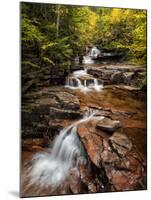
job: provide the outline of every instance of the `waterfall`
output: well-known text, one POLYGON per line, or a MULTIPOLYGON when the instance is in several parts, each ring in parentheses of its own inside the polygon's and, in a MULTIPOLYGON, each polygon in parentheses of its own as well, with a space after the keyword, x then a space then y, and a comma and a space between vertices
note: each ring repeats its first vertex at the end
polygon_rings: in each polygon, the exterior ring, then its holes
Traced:
POLYGON ((94 47, 90 50, 89 55, 89 56, 94 57, 98 57, 100 54, 100 50, 96 47, 94 47))
POLYGON ((83 69, 85 70, 78 70, 74 72, 70 76, 66 78, 66 82, 65 87, 72 89, 78 89, 82 91, 82 92, 86 92, 94 90, 96 91, 100 91, 103 87, 102 84, 99 84, 98 80, 87 73, 87 69, 83 69))
POLYGON ((100 91, 103 87, 101 84, 100 85, 98 81, 95 77, 94 81, 94 85, 93 86, 95 90, 100 91))
POLYGON ((78 70, 74 72, 73 71, 73 75, 76 77, 79 77, 88 75, 86 67, 84 70, 78 70))
POLYGON ((82 83, 80 79, 76 78, 75 79, 77 82, 77 86, 78 88, 82 88, 82 83))
POLYGON ((95 46, 92 48, 91 49, 87 54, 86 56, 83 56, 83 64, 93 64, 94 62, 93 58, 96 58, 100 55, 101 51, 95 46))
POLYGON ((89 56, 83 56, 83 60, 82 63, 85 64, 93 64, 94 62, 94 60, 89 56))
MULTIPOLYGON (((79 165, 83 163, 84 164, 88 163, 87 162, 87 157, 85 151, 77 133, 77 126, 81 123, 96 117, 94 116, 96 112, 90 110, 84 114, 82 119, 77 121, 72 124, 61 130, 59 134, 55 139, 53 143, 51 152, 49 153, 44 152, 36 154, 33 158, 32 163, 33 161, 33 167, 28 170, 28 174, 25 175, 28 176, 28 177, 30 181, 27 187, 29 188, 33 185, 37 186, 41 188, 46 188, 50 187, 52 189, 58 187, 69 175, 71 169, 75 167, 78 171, 79 169, 79 165)), ((101 120, 104 117, 100 117, 101 120)))

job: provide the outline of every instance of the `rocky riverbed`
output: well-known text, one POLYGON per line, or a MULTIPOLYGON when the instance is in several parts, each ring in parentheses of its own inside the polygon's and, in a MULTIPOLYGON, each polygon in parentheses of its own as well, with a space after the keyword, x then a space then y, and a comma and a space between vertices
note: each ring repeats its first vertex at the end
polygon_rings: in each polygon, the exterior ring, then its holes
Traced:
MULTIPOLYGON (((112 80, 109 83, 98 91, 93 90, 86 92, 76 89, 65 88, 64 86, 44 87, 38 90, 28 92, 23 96, 22 107, 22 137, 21 141, 22 145, 21 173, 22 177, 21 185, 23 197, 30 196, 39 196, 50 195, 69 194, 102 192, 121 191, 146 189, 146 131, 146 94, 137 87, 131 86, 131 84, 117 84, 112 85, 112 80), (74 167, 70 169, 68 174, 64 181, 57 187, 38 187, 38 184, 31 184, 28 175, 28 170, 32 168, 33 164, 33 156, 37 153, 41 152, 51 154, 54 140, 62 129, 80 120, 85 112, 93 112, 93 117, 86 121, 82 121, 77 126, 77 135, 85 150, 87 163, 79 162, 78 169, 74 167)), ((97 69, 93 68, 93 70, 89 67, 87 72, 95 77, 100 79, 104 76, 102 70, 112 74, 108 79, 105 76, 104 80, 110 80, 113 78, 113 69, 97 69)), ((135 73, 124 69, 122 72, 122 78, 127 73, 135 73)), ((137 72, 142 73, 141 67, 137 72)), ((120 67, 118 66, 116 72, 117 73, 120 67)), ((129 79, 130 74, 127 75, 129 79)))

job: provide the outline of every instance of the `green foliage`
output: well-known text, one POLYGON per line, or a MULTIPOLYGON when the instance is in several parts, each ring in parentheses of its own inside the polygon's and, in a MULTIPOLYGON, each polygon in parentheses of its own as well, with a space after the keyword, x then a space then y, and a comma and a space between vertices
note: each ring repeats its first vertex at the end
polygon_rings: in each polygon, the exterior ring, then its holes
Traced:
POLYGON ((36 68, 39 69, 41 67, 39 66, 38 65, 33 63, 29 61, 22 61, 22 66, 27 66, 28 68, 28 66, 32 68, 36 68))
POLYGON ((140 10, 124 9, 114 8, 109 10, 108 8, 100 8, 100 17, 98 25, 99 33, 99 39, 97 40, 100 44, 102 46, 108 48, 124 48, 129 49, 129 55, 128 59, 135 63, 139 63, 144 64, 146 63, 146 11, 140 10))
POLYGON ((33 63, 38 62, 38 65, 47 66, 57 68, 68 69, 74 56, 79 55, 83 55, 85 52, 85 47, 89 45, 99 44, 102 47, 110 49, 115 48, 124 48, 129 49, 129 56, 127 57, 131 62, 145 64, 146 62, 146 11, 139 10, 112 8, 100 8, 84 7, 60 5, 60 6, 48 4, 21 3, 22 12, 21 15, 21 27, 22 53, 22 60, 25 62, 33 63))
POLYGON ((55 65, 54 62, 47 57, 42 57, 43 62, 47 64, 54 65, 55 65))
POLYGON ((25 44, 33 42, 40 42, 42 39, 43 38, 41 33, 38 28, 38 27, 31 23, 33 22, 25 15, 23 15, 22 18, 21 22, 22 30, 22 40, 23 44, 25 44))

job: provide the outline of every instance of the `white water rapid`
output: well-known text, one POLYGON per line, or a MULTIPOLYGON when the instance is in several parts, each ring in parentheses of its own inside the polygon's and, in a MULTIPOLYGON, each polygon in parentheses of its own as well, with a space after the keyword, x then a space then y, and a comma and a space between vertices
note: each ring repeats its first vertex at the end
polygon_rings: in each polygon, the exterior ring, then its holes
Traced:
MULTIPOLYGON (((33 164, 31 168, 29 168, 27 173, 26 174, 30 181, 27 187, 29 188, 33 185, 38 187, 39 188, 46 188, 50 187, 52 189, 56 188, 69 176, 71 168, 75 168, 79 171, 78 167, 80 163, 82 163, 86 164, 87 162, 87 158, 85 152, 85 151, 77 133, 77 126, 81 123, 97 117, 93 116, 96 112, 90 110, 84 114, 83 118, 60 131, 59 135, 55 138, 52 148, 51 152, 49 153, 44 152, 36 154, 33 158, 32 162, 33 164)), ((103 119, 103 117, 99 117, 99 119, 103 119)))
POLYGON ((72 89, 78 89, 82 91, 82 92, 86 92, 94 90, 99 91, 103 88, 103 85, 99 83, 99 81, 95 78, 94 78, 90 75, 87 73, 87 69, 83 69, 85 70, 79 70, 72 73, 71 75, 66 78, 66 82, 65 87, 72 89))
POLYGON ((94 62, 93 58, 97 58, 100 54, 101 52, 98 48, 94 46, 92 49, 91 47, 91 49, 87 54, 87 55, 83 57, 83 64, 93 64, 94 62))

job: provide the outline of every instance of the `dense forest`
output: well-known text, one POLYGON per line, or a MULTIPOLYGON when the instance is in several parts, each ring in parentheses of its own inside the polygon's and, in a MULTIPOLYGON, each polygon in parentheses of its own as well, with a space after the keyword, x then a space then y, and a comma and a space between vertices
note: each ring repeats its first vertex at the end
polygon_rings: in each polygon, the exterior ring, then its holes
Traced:
POLYGON ((146 117, 146 71, 147 59, 146 32, 147 14, 145 10, 110 8, 34 3, 21 3, 21 81, 22 85, 21 118, 21 196, 26 197, 52 195, 95 193, 140 190, 146 190, 147 182, 147 170, 146 154, 147 150, 146 117))
POLYGON ((100 48, 115 49, 119 48, 124 49, 128 52, 125 57, 126 62, 134 64, 146 64, 146 11, 144 10, 125 9, 115 8, 84 7, 76 6, 30 3, 21 3, 21 34, 22 56, 23 83, 31 76, 30 72, 33 72, 33 76, 40 77, 42 72, 47 70, 53 74, 60 73, 64 73, 69 70, 75 56, 84 56, 86 47, 96 45, 100 48))

